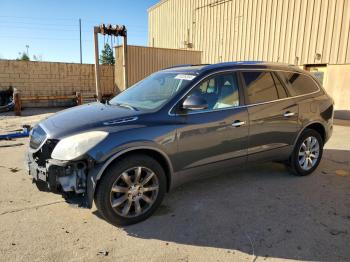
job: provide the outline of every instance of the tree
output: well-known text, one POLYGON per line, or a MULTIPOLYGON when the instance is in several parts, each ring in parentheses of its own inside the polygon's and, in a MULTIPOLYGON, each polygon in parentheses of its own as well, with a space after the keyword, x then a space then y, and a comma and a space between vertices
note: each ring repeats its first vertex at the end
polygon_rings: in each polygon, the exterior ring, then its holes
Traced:
POLYGON ((104 48, 101 52, 100 59, 100 63, 103 64, 108 64, 113 65, 115 64, 115 60, 114 58, 112 49, 108 43, 107 42, 104 46, 104 48))
POLYGON ((26 61, 30 61, 30 59, 28 55, 24 52, 23 53, 19 53, 20 57, 19 56, 16 60, 26 61))

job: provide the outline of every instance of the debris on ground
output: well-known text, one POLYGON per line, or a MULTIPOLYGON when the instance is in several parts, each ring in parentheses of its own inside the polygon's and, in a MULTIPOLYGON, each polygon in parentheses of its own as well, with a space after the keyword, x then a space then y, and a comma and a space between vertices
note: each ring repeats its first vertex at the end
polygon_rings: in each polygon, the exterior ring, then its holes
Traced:
POLYGON ((15 173, 19 172, 21 169, 17 168, 18 167, 13 168, 0 165, 0 168, 2 168, 10 170, 10 172, 15 173))
POLYGON ((341 176, 348 176, 349 174, 349 172, 345 170, 336 170, 335 173, 336 175, 341 176))
POLYGON ((12 144, 0 145, 0 148, 9 147, 21 146, 25 144, 23 143, 16 143, 12 144))
POLYGON ((9 170, 13 173, 18 173, 16 172, 20 171, 20 169, 16 167, 17 168, 9 168, 9 170))
POLYGON ((28 137, 30 133, 30 126, 28 125, 23 125, 23 129, 19 131, 9 133, 5 134, 1 134, 0 136, 0 140, 9 140, 15 138, 28 137))
POLYGON ((101 251, 99 251, 97 255, 99 255, 108 256, 109 252, 105 250, 101 251))
POLYGON ((330 234, 335 236, 341 234, 348 234, 348 232, 349 231, 345 230, 332 229, 328 232, 330 232, 330 234))

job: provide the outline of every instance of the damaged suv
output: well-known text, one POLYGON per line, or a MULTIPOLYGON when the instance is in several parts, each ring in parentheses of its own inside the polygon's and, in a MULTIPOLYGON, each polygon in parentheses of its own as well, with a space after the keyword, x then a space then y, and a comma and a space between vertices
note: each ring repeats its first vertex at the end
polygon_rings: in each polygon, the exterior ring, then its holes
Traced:
POLYGON ((82 206, 91 208, 93 201, 105 219, 115 225, 133 224, 149 217, 160 204, 166 192, 182 183, 201 176, 215 173, 219 170, 256 161, 277 161, 285 163, 294 174, 302 176, 312 173, 320 162, 324 145, 331 135, 333 119, 333 101, 311 74, 294 66, 256 62, 234 62, 210 65, 180 66, 159 71, 132 86, 106 103, 92 103, 62 111, 39 123, 31 132, 28 159, 29 172, 39 189, 60 193, 68 200, 77 199, 82 206))

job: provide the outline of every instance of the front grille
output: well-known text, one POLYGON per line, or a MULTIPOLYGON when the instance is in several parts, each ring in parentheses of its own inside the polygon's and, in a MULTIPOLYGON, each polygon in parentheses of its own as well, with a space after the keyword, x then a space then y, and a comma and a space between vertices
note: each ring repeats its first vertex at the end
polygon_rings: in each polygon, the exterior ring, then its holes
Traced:
POLYGON ((46 132, 39 126, 41 125, 38 125, 33 128, 30 138, 30 148, 34 149, 38 149, 45 140, 47 136, 46 132))
POLYGON ((47 160, 51 158, 51 154, 55 147, 59 141, 60 140, 52 139, 47 139, 40 149, 34 153, 33 154, 33 158, 35 161, 39 166, 43 166, 45 167, 47 160))

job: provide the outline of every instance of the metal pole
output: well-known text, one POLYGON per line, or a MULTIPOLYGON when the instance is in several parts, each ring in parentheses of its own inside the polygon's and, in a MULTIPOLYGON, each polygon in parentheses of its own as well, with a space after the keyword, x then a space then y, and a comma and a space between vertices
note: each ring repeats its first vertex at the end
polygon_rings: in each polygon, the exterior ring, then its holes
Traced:
POLYGON ((94 40, 95 56, 95 74, 96 88, 96 92, 97 100, 100 101, 102 100, 102 96, 100 88, 100 76, 99 61, 99 57, 98 38, 98 33, 100 32, 100 28, 98 27, 94 27, 94 33, 93 31, 94 36, 94 40))
POLYGON ((125 90, 128 86, 128 67, 127 50, 127 35, 126 33, 124 37, 123 35, 123 66, 124 84, 124 88, 125 90))
POLYGON ((82 65, 82 40, 81 25, 81 20, 79 17, 79 26, 80 40, 80 62, 82 65))

